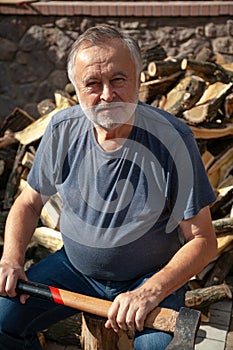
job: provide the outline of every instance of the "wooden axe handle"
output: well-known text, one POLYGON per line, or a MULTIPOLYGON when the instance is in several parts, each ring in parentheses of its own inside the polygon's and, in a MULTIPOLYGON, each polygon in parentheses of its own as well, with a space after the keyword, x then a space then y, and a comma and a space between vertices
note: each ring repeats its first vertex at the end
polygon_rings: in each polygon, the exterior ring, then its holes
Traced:
MULTIPOLYGON (((42 298, 53 301, 53 302, 74 308, 84 312, 87 312, 99 316, 106 318, 108 317, 108 311, 112 303, 112 302, 105 300, 80 294, 66 290, 29 281, 19 280, 17 284, 16 290, 20 293, 42 298)), ((145 321, 145 327, 159 330, 167 332, 174 332, 177 318, 179 313, 174 310, 166 308, 157 307, 149 313, 145 321)))

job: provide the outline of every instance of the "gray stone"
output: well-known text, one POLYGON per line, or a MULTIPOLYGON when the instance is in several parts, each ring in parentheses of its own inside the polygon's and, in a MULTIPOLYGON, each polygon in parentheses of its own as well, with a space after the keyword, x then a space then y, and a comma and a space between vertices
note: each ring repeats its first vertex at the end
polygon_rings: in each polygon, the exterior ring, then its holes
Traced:
POLYGON ((215 38, 217 34, 217 29, 215 24, 213 23, 208 23, 205 27, 205 36, 211 38, 215 38))
POLYGON ((227 23, 227 32, 229 36, 233 36, 233 20, 228 20, 227 23))
POLYGON ((17 52, 17 47, 16 43, 13 42, 7 39, 0 37, 0 48, 1 46, 0 55, 0 61, 11 61, 14 57, 16 50, 17 52))
POLYGON ((67 71, 61 70, 54 70, 50 75, 47 80, 49 84, 55 88, 56 89, 64 89, 66 84, 67 84, 69 80, 68 79, 66 72, 67 71))
POLYGON ((229 54, 233 55, 233 38, 231 37, 225 37, 223 38, 217 38, 213 40, 213 49, 216 53, 217 52, 225 54, 229 54))
POLYGON ((38 25, 35 25, 30 28, 29 29, 22 38, 19 44, 19 47, 24 51, 31 51, 43 49, 48 48, 49 44, 48 40, 46 40, 46 36, 45 34, 46 30, 38 25))

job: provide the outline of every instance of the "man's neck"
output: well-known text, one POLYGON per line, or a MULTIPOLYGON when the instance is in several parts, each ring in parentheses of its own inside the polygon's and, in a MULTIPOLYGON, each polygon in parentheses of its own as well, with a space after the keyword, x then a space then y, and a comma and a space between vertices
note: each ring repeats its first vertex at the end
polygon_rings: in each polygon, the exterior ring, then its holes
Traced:
POLYGON ((103 150, 107 152, 111 152, 115 151, 120 148, 121 148, 125 141, 128 137, 132 129, 133 125, 133 123, 128 123, 130 124, 124 124, 112 130, 107 130, 99 126, 95 126, 94 129, 96 139, 98 143, 103 149, 103 150))

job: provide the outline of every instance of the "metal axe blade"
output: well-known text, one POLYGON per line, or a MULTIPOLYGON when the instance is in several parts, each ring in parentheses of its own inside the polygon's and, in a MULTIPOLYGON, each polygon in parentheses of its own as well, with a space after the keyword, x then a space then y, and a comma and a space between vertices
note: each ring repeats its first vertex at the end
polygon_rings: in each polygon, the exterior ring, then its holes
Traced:
POLYGON ((170 344, 166 348, 166 350, 193 350, 195 345, 195 340, 198 329, 199 329, 201 312, 193 309, 182 307, 179 312, 178 316, 176 320, 176 324, 174 332, 174 336, 170 344))

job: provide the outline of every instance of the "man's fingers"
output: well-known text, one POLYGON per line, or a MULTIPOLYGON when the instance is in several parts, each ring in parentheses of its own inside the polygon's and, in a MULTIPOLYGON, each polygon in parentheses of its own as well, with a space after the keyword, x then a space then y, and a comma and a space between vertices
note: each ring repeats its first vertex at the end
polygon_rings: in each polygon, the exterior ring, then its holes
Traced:
POLYGON ((135 326, 136 330, 141 331, 142 331, 144 327, 144 323, 147 315, 144 311, 145 310, 139 309, 138 309, 135 315, 135 326))
POLYGON ((27 300, 30 296, 28 295, 23 294, 21 295, 20 296, 20 303, 25 304, 27 300))
POLYGON ((117 301, 116 301, 114 302, 113 302, 109 310, 108 315, 108 320, 105 325, 108 328, 112 327, 115 332, 118 332, 120 328, 119 327, 117 323, 116 318, 118 313, 119 305, 117 301))

